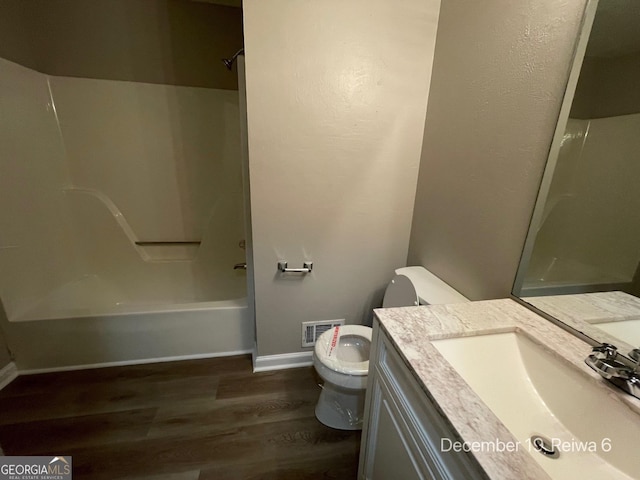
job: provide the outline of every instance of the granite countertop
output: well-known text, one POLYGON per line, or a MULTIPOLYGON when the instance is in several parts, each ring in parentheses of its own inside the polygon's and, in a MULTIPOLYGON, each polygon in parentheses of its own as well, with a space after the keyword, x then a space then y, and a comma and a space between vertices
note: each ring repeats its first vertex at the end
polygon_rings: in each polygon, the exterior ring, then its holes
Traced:
MULTIPOLYGON (((458 304, 379 309, 374 311, 382 327, 421 386, 436 403, 463 441, 468 442, 498 441, 513 443, 518 441, 496 416, 482 401, 431 343, 431 340, 517 331, 525 333, 534 341, 571 364, 584 375, 590 378, 623 408, 629 408, 640 416, 640 400, 624 393, 604 380, 583 362, 590 351, 590 346, 511 299, 502 299, 458 304)), ((524 448, 514 452, 472 452, 475 457, 490 479, 546 479, 551 478, 524 448)))

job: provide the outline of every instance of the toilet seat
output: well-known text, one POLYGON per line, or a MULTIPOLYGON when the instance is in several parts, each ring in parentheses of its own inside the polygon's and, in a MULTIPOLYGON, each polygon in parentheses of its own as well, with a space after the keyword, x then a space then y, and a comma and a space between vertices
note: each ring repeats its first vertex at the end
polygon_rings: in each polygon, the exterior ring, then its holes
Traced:
POLYGON ((344 359, 345 355, 340 355, 340 349, 358 348, 350 345, 346 346, 341 344, 340 339, 347 336, 353 336, 362 338, 370 343, 372 336, 372 328, 360 325, 345 325, 335 327, 323 333, 316 341, 314 352, 316 359, 320 361, 322 365, 335 372, 346 375, 365 376, 368 374, 369 362, 367 354, 367 360, 356 362, 344 359))

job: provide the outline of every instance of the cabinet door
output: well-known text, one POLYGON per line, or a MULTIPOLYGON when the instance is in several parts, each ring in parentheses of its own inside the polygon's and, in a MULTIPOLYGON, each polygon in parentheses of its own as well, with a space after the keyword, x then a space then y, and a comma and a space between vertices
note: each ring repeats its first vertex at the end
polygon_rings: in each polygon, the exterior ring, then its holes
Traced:
POLYGON ((431 477, 426 477, 422 474, 410 447, 411 438, 397 413, 393 402, 386 393, 384 388, 377 380, 372 383, 372 415, 369 425, 369 434, 367 444, 362 446, 367 449, 365 457, 367 461, 364 470, 364 478, 368 480, 423 480, 431 477))
POLYGON ((416 479, 437 480, 486 479, 486 475, 471 456, 463 453, 443 452, 441 446, 442 438, 458 438, 456 434, 427 396, 376 322, 374 326, 372 355, 370 360, 369 379, 365 411, 358 480, 395 480, 416 479))
POLYGON ((400 427, 394 419, 389 408, 389 403, 383 399, 378 420, 377 438, 375 443, 374 460, 369 478, 384 480, 388 479, 419 480, 423 478, 418 471, 413 459, 409 452, 409 449, 400 427))

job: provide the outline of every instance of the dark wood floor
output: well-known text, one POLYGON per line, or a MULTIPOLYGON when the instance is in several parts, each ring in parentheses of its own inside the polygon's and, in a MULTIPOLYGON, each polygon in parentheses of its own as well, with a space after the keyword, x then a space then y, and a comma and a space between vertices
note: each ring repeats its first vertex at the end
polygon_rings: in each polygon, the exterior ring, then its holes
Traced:
POLYGON ((277 479, 356 479, 360 433, 339 431, 324 427, 314 418, 314 406, 319 394, 315 373, 311 367, 252 374, 250 356, 232 357, 26 376, 21 376, 0 392, 0 444, 7 455, 69 455, 73 457, 74 479, 178 480, 277 479))

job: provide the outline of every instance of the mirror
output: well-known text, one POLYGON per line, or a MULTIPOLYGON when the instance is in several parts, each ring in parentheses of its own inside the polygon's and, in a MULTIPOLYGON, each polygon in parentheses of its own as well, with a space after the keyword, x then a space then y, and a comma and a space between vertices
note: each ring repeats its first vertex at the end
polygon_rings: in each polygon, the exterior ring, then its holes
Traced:
POLYGON ((640 347, 640 194, 640 27, 640 2, 636 0, 598 0, 588 3, 582 37, 578 40, 574 63, 513 291, 514 295, 597 342, 614 343, 624 354, 630 346, 640 347))

